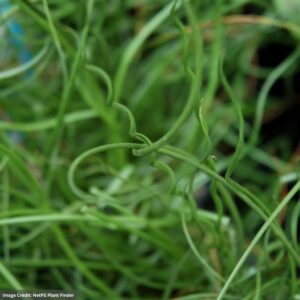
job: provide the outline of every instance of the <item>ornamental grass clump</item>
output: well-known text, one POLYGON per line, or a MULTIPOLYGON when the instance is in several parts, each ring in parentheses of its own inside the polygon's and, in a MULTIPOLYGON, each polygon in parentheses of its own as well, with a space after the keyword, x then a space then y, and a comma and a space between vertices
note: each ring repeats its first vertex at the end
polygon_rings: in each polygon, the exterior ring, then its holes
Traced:
POLYGON ((1 43, 0 58, 0 195, 1 214, 0 221, 0 290, 46 291, 74 291, 79 299, 175 299, 179 300, 206 299, 300 299, 298 218, 300 213, 299 190, 299 131, 300 25, 297 19, 298 1, 291 0, 284 4, 279 1, 239 0, 115 1, 2 0, 0 26, 1 43))

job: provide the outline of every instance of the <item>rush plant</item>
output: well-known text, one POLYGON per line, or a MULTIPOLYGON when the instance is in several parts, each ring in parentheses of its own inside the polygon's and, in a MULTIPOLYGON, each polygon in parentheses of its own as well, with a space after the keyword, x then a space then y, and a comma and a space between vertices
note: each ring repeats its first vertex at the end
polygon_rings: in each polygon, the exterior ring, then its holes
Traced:
POLYGON ((124 0, 15 0, 1 1, 0 97, 0 290, 60 290, 75 291, 79 299, 161 299, 194 300, 203 299, 300 299, 299 268, 300 264, 298 222, 300 212, 299 191, 299 95, 300 27, 296 17, 297 1, 290 1, 295 9, 288 8, 279 1, 247 0, 180 0, 176 1, 124 0))

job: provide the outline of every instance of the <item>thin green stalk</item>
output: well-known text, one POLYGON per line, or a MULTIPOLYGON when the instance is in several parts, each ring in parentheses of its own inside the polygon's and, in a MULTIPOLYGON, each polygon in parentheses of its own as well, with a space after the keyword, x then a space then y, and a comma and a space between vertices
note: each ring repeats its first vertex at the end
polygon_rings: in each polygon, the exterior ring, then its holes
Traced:
POLYGON ((192 9, 188 2, 183 2, 186 9, 187 15, 191 24, 192 28, 192 32, 194 44, 194 55, 195 73, 191 72, 192 83, 189 96, 187 101, 183 108, 182 112, 168 132, 163 135, 160 139, 153 143, 149 146, 143 149, 138 149, 134 151, 134 155, 139 156, 145 155, 151 152, 156 151, 161 147, 168 143, 170 139, 174 137, 182 127, 184 123, 188 118, 191 114, 196 102, 199 97, 199 93, 201 82, 202 65, 203 57, 202 41, 201 40, 200 31, 198 30, 197 21, 192 9))
POLYGON ((13 288, 17 290, 23 290, 23 287, 16 277, 10 272, 4 264, 0 261, 0 273, 3 277, 11 286, 13 288))
POLYGON ((252 132, 249 143, 254 146, 257 143, 262 124, 264 112, 265 107, 268 95, 271 89, 274 84, 287 70, 293 66, 299 58, 300 52, 300 47, 299 47, 291 54, 271 72, 264 84, 260 92, 258 97, 254 122, 252 132))
POLYGON ((231 273, 221 291, 218 296, 217 300, 219 300, 223 299, 225 294, 229 288, 234 278, 240 270, 249 255, 261 238, 271 225, 273 221, 277 218, 280 213, 287 205, 292 199, 299 190, 300 188, 300 180, 290 191, 284 198, 259 230, 248 247, 231 273))
POLYGON ((58 226, 52 227, 58 242, 66 254, 73 263, 93 285, 103 293, 111 299, 119 299, 113 290, 104 283, 101 279, 94 275, 78 257, 72 248, 69 244, 62 232, 58 226))
POLYGON ((78 73, 82 64, 82 58, 84 50, 86 46, 89 30, 90 29, 91 15, 93 8, 94 4, 94 0, 89 0, 87 4, 87 10, 86 23, 83 29, 77 51, 68 80, 64 89, 61 102, 58 110, 57 117, 56 126, 53 133, 50 137, 48 146, 46 151, 50 157, 51 161, 47 176, 47 189, 49 192, 54 174, 54 169, 56 158, 58 154, 59 150, 59 142, 63 133, 64 126, 63 121, 64 116, 74 88, 75 81, 78 75, 78 73))

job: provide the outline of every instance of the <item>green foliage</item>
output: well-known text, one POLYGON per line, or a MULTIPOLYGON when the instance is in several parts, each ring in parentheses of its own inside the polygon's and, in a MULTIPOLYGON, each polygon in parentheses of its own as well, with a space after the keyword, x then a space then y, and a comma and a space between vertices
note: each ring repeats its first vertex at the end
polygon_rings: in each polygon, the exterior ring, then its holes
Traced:
POLYGON ((283 1, 236 0, 192 1, 82 0, 72 1, 50 0, 14 0, 9 11, 2 13, 0 23, 3 35, 11 20, 18 20, 25 32, 22 42, 33 54, 32 58, 23 64, 8 55, 1 58, 0 85, 1 120, 0 125, 0 233, 0 289, 53 290, 76 290, 79 299, 244 299, 296 299, 300 296, 298 219, 300 214, 299 195, 298 139, 297 129, 287 113, 297 109, 300 49, 300 27, 295 12, 299 1, 292 1, 295 11, 283 1), (263 51, 276 59, 266 64, 263 51), (285 55, 275 56, 281 46, 285 55), (17 141, 12 138, 16 132, 20 135, 17 141))

